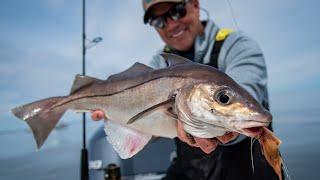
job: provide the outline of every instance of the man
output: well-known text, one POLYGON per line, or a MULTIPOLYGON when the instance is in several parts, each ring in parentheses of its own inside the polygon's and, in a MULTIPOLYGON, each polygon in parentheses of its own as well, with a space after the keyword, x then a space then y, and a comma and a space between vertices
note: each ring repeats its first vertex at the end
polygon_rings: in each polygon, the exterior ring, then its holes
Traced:
MULTIPOLYGON (((153 58, 151 65, 155 68, 162 68, 167 66, 166 62, 159 54, 162 52, 167 52, 174 53, 192 60, 196 62, 207 64, 216 67, 230 76, 256 98, 260 103, 267 104, 267 77, 265 63, 261 50, 255 42, 240 32, 233 32, 226 36, 224 41, 219 43, 217 38, 220 31, 218 27, 212 21, 200 22, 200 6, 198 0, 143 0, 143 7, 145 11, 144 22, 149 24, 154 27, 166 45, 164 49, 158 52, 153 58)), ((248 180, 252 179, 267 180, 278 179, 276 175, 261 153, 260 147, 258 143, 251 144, 251 139, 235 133, 229 133, 217 138, 208 139, 193 137, 185 133, 182 122, 178 121, 177 125, 178 137, 175 139, 177 147, 177 156, 169 168, 165 179, 181 179, 185 180, 194 179, 200 180, 205 179, 233 179, 244 179, 248 180)), ((92 119, 97 120, 102 119, 105 114, 101 111, 96 111, 92 113, 92 119)))

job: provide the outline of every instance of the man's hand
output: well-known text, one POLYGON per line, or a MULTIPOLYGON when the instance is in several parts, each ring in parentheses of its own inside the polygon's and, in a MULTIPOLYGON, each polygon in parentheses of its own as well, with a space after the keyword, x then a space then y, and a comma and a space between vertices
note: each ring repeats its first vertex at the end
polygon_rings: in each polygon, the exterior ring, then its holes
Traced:
POLYGON ((101 120, 105 118, 105 113, 101 110, 96 110, 92 112, 91 116, 92 120, 97 121, 101 120))
POLYGON ((178 120, 177 125, 177 130, 178 138, 182 141, 186 143, 191 146, 195 147, 199 147, 202 151, 208 154, 215 150, 219 143, 220 142, 224 144, 229 142, 237 137, 239 134, 234 132, 228 133, 222 136, 217 137, 208 139, 209 138, 204 138, 192 137, 192 136, 187 134, 184 129, 183 127, 183 123, 182 122, 178 120))

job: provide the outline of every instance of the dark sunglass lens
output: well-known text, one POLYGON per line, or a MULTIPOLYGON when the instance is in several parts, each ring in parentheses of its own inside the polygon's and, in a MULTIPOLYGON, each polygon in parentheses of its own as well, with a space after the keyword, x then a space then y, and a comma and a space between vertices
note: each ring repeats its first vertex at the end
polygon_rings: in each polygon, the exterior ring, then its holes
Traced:
POLYGON ((186 15, 186 11, 185 4, 178 4, 175 6, 171 9, 170 8, 169 14, 173 20, 179 20, 179 19, 184 17, 186 15))
POLYGON ((164 28, 166 24, 163 18, 161 17, 158 17, 150 19, 149 24, 150 22, 150 25, 155 27, 158 28, 164 28))

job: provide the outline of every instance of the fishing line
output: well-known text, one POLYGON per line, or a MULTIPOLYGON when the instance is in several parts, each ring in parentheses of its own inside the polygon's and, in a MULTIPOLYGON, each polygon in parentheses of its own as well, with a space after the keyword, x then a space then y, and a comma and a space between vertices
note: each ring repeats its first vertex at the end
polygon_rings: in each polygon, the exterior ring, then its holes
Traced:
MULTIPOLYGON (((251 163, 253 172, 254 174, 254 166, 253 151, 253 146, 255 142, 256 141, 259 139, 255 138, 251 138, 251 145, 250 149, 251 153, 251 163)), ((283 168, 286 176, 289 180, 291 180, 291 177, 289 173, 288 169, 285 164, 285 159, 284 161, 283 155, 281 155, 282 163, 283 168)))
MULTIPOLYGON (((101 15, 101 12, 109 12, 105 10, 106 6, 107 8, 108 6, 102 4, 101 0, 99 0, 99 4, 101 4, 101 5, 97 7, 101 8, 99 10, 101 11, 99 11, 101 15)), ((99 21, 98 26, 98 32, 99 36, 102 36, 102 26, 99 21)))
POLYGON ((231 3, 229 0, 226 0, 228 4, 229 9, 233 20, 233 22, 237 30, 239 30, 239 27, 237 21, 235 17, 234 11, 231 3))
MULTIPOLYGON (((102 30, 99 17, 99 14, 101 14, 101 12, 106 12, 108 11, 104 11, 104 7, 106 6, 102 5, 100 4, 102 4, 100 0, 95 0, 94 2, 93 0, 93 5, 91 9, 92 9, 91 12, 93 11, 94 24, 93 25, 94 28, 92 29, 96 32, 93 33, 97 33, 99 37, 100 37, 102 33, 101 28, 102 30)), ((90 42, 93 40, 91 39, 85 39, 88 40, 90 42)))
POLYGON ((289 172, 285 164, 285 160, 284 160, 283 156, 281 156, 282 160, 282 163, 284 170, 285 173, 287 178, 289 178, 289 180, 291 180, 291 178, 289 174, 289 172))
POLYGON ((210 14, 208 10, 202 7, 200 7, 200 11, 201 10, 205 13, 207 17, 204 21, 209 21, 210 17, 210 14))
POLYGON ((250 148, 251 154, 251 163, 253 172, 254 174, 254 165, 253 152, 253 146, 255 142, 257 139, 255 138, 251 138, 251 144, 250 148))

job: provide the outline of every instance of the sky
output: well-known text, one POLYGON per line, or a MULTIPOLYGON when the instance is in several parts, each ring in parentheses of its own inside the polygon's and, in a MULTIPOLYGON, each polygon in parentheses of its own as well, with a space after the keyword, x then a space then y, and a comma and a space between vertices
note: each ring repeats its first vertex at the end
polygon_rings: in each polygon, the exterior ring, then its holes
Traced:
MULTIPOLYGON (((82 72, 81 40, 82 26, 81 1, 69 0, 2 0, 0 8, 0 132, 22 128, 26 128, 26 125, 15 119, 8 111, 13 107, 47 97, 68 94, 72 84, 74 76, 82 72)), ((256 1, 252 0, 242 1, 229 0, 231 3, 235 19, 232 18, 231 8, 225 0, 200 0, 201 6, 209 11, 210 17, 221 27, 244 31, 259 43, 265 55, 269 77, 268 84, 272 111, 284 111, 291 110, 300 111, 319 108, 318 102, 320 98, 320 70, 319 66, 320 56, 320 23, 318 23, 320 2, 315 0, 306 1, 292 0, 264 0, 256 1)), ((87 0, 86 29, 88 42, 96 37, 102 37, 103 41, 87 50, 87 75, 105 79, 110 75, 126 69, 137 61, 147 64, 155 52, 164 46, 154 29, 147 25, 144 25, 142 20, 143 12, 140 0, 111 1, 107 0, 87 0)), ((202 11, 202 19, 208 19, 207 15, 202 11)), ((75 119, 73 115, 66 115, 75 119)))

